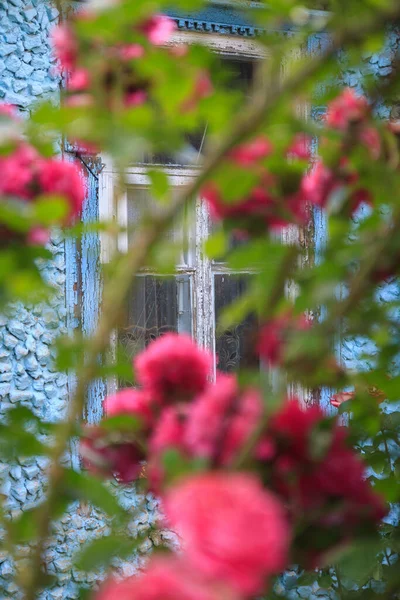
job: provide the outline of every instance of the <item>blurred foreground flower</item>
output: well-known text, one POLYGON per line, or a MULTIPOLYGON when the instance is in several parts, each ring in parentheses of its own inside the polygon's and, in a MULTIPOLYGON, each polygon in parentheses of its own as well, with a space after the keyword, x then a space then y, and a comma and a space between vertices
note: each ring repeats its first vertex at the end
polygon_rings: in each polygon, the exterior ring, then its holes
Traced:
POLYGON ((281 497, 287 508, 290 518, 298 533, 294 541, 294 559, 307 568, 323 564, 325 554, 336 546, 351 541, 357 534, 371 532, 387 512, 383 498, 375 492, 366 478, 366 467, 356 451, 350 446, 348 429, 338 424, 336 420, 328 419, 317 405, 304 408, 297 399, 289 399, 282 408, 270 418, 260 444, 255 450, 260 462, 259 472, 266 485, 281 497))
POLYGON ((256 476, 242 473, 206 473, 192 476, 178 484, 167 493, 164 504, 166 513, 172 525, 182 537, 185 559, 199 572, 218 579, 229 584, 246 597, 262 592, 268 584, 268 579, 273 575, 279 573, 287 564, 290 539, 290 531, 283 506, 269 491, 264 489, 256 476))
POLYGON ((68 225, 80 214, 86 191, 81 171, 77 164, 60 158, 43 156, 38 150, 22 138, 19 131, 17 118, 13 109, 9 104, 0 105, 0 118, 9 125, 7 138, 1 141, 0 172, 0 198, 1 204, 0 225, 1 237, 0 246, 6 246, 14 242, 30 245, 43 245, 48 241, 50 227, 68 225))
POLYGON ((96 600, 233 600, 240 600, 233 590, 217 581, 204 578, 195 569, 191 568, 183 561, 175 557, 165 557, 151 558, 144 572, 136 576, 128 578, 122 581, 110 580, 103 585, 96 596, 96 600))

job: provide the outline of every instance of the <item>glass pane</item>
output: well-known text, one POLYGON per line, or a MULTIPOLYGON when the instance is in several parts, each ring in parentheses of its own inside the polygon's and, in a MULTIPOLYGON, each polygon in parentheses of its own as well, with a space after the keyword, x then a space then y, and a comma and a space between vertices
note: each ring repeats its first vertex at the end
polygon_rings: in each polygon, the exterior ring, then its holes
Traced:
MULTIPOLYGON (((216 338, 217 369, 221 371, 229 372, 241 367, 259 367, 259 361, 254 349, 253 339, 257 329, 257 321, 255 315, 249 315, 243 322, 229 329, 216 338)), ((248 279, 249 275, 214 274, 215 315, 217 325, 222 311, 225 307, 241 296, 246 289, 248 279)))
POLYGON ((191 300, 190 279, 189 275, 179 275, 171 278, 163 276, 147 275, 139 275, 136 279, 136 284, 129 296, 125 324, 119 331, 119 340, 129 360, 142 350, 153 340, 167 332, 185 332, 191 334, 192 330, 191 323, 191 300))
MULTIPOLYGON (((177 151, 169 153, 156 153, 152 155, 148 155, 144 157, 144 163, 186 165, 195 165, 201 162, 202 155, 205 144, 205 139, 207 132, 207 124, 197 132, 186 135, 186 143, 177 151)), ((241 91, 248 97, 250 90, 254 74, 254 60, 226 57, 221 55, 221 66, 226 73, 226 86, 233 91, 241 91)))
MULTIPOLYGON (((157 215, 161 207, 151 197, 148 188, 130 188, 128 191, 128 202, 127 211, 129 232, 128 233, 128 241, 130 242, 134 233, 132 230, 134 225, 139 223, 144 214, 157 215)), ((180 219, 163 235, 163 239, 180 246, 180 253, 177 259, 177 264, 184 265, 188 265, 190 261, 190 250, 189 246, 190 242, 190 233, 192 225, 191 221, 193 213, 190 208, 185 211, 180 219)))
POLYGON ((254 61, 248 60, 240 60, 229 58, 223 58, 223 68, 226 69, 229 74, 229 81, 231 89, 242 91, 246 96, 249 94, 254 75, 254 61))

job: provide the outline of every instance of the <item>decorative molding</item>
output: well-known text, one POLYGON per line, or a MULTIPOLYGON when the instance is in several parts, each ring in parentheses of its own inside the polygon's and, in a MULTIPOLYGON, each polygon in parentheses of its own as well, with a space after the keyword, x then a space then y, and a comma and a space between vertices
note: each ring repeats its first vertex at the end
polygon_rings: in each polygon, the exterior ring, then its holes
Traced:
MULTIPOLYGON (((180 31, 196 32, 210 34, 228 35, 245 38, 253 38, 263 33, 266 29, 257 24, 251 15, 264 7, 261 2, 244 0, 212 0, 201 10, 197 12, 181 12, 170 10, 166 12, 176 23, 180 31)), ((317 31, 321 32, 330 13, 326 11, 316 10, 307 10, 308 20, 316 26, 317 31)), ((296 30, 296 25, 292 23, 284 23, 280 28, 276 29, 276 33, 285 33, 296 30)))
POLYGON ((231 35, 245 37, 254 37, 258 34, 262 33, 262 29, 247 25, 237 25, 218 22, 212 22, 200 19, 190 18, 183 18, 175 17, 174 19, 179 29, 187 31, 195 31, 205 33, 216 33, 222 35, 231 35))
POLYGON ((263 58, 268 56, 269 52, 267 48, 260 43, 257 39, 248 37, 243 37, 227 34, 223 34, 209 33, 206 35, 197 31, 189 31, 181 29, 174 33, 167 45, 172 46, 179 44, 197 44, 204 45, 212 51, 225 56, 240 56, 244 58, 263 58))
POLYGON ((197 12, 180 12, 172 10, 166 12, 177 24, 179 30, 225 35, 230 35, 242 37, 255 37, 257 34, 262 33, 262 29, 258 27, 244 11, 243 8, 248 8, 249 4, 245 5, 243 4, 237 5, 226 3, 211 3, 203 9, 197 12))

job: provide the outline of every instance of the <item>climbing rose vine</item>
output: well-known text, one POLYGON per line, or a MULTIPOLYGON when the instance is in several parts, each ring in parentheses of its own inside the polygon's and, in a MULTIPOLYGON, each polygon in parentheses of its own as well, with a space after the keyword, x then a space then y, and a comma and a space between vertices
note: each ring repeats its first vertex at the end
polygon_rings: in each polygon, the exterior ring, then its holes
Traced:
MULTIPOLYGON (((164 15, 152 15, 132 28, 132 37, 134 41, 116 46, 105 46, 100 43, 95 43, 88 53, 84 51, 84 42, 81 48, 78 39, 75 34, 72 22, 57 27, 53 34, 53 42, 56 54, 60 62, 60 67, 67 73, 68 104, 73 105, 94 105, 99 93, 109 109, 120 109, 139 105, 147 101, 149 97, 150 81, 135 69, 135 61, 144 56, 146 52, 151 52, 153 47, 162 46, 168 41, 175 28, 174 22, 164 15), (97 55, 97 63, 89 62, 86 66, 85 61, 97 55), (100 78, 96 82, 96 74, 100 78)), ((93 17, 90 12, 77 14, 76 22, 93 17)))
POLYGON ((82 175, 76 163, 68 162, 52 156, 47 157, 17 134, 18 118, 15 108, 6 104, 0 104, 0 118, 6 131, 6 135, 1 145, 0 168, 1 172, 0 191, 2 213, 0 217, 1 237, 1 244, 21 243, 44 245, 49 239, 50 225, 64 225, 69 223, 80 214, 85 194, 85 187, 82 175), (57 202, 60 206, 58 213, 51 214, 51 205, 57 202), (45 203, 51 215, 43 214, 43 210, 38 210, 38 206, 45 203), (22 222, 15 221, 19 217, 25 218, 22 222), (16 127, 11 127, 15 123, 16 127))
MULTIPOLYGON (((182 543, 181 562, 212 581, 222 582, 242 598, 252 597, 266 588, 269 576, 278 573, 293 561, 311 569, 323 565, 325 555, 339 545, 348 544, 360 532, 373 531, 387 512, 384 500, 367 482, 365 465, 349 443, 347 430, 334 419, 328 418, 318 406, 303 407, 296 398, 288 398, 281 408, 271 411, 256 388, 242 388, 234 375, 217 374, 216 383, 210 381, 211 357, 184 335, 169 333, 150 344, 135 360, 137 378, 143 387, 139 389, 123 389, 105 400, 104 407, 108 418, 125 415, 132 418, 132 427, 108 429, 107 420, 94 427, 88 427, 81 443, 81 451, 87 467, 94 472, 126 482, 146 477, 148 488, 160 494, 168 525, 179 533, 182 543), (185 472, 178 475, 169 473, 167 456, 175 452, 186 465, 185 472), (190 470, 196 463, 202 466, 203 474, 190 474, 190 470), (248 450, 246 461, 239 466, 237 462, 246 446, 248 450), (237 466, 241 469, 235 474, 224 468, 237 466)), ((146 594, 155 568, 154 585, 157 590, 158 570, 151 565, 146 576, 116 585, 114 592, 146 594)), ((112 583, 100 594, 100 598, 112 598, 112 583)), ((186 588, 183 575, 179 585, 186 588)), ((214 592, 211 583, 210 598, 214 592)))

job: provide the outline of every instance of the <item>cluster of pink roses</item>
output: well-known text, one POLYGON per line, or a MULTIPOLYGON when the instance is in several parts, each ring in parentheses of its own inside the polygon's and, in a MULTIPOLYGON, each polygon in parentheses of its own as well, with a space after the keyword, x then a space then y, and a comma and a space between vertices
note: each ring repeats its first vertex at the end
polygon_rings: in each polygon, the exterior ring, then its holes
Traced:
MULTIPOLYGON (((70 93, 69 102, 71 106, 93 105, 103 96, 109 108, 114 106, 118 108, 137 106, 145 102, 147 98, 149 82, 140 75, 135 68, 135 61, 143 57, 149 44, 155 46, 163 45, 168 41, 175 28, 175 22, 163 15, 154 15, 145 20, 133 30, 138 40, 129 44, 122 44, 118 46, 108 46, 100 40, 92 40, 93 48, 82 48, 80 40, 74 29, 74 21, 59 25, 53 32, 53 43, 56 55, 60 62, 62 69, 68 72, 68 89, 70 93), (89 65, 85 66, 85 58, 96 55, 101 61, 101 72, 97 73, 89 65)), ((89 12, 81 12, 75 17, 76 21, 92 18, 89 12)))
MULTIPOLYGON (((212 216, 217 219, 222 219, 245 231, 255 232, 284 227, 291 223, 304 224, 306 220, 306 197, 303 190, 303 178, 296 173, 296 168, 292 169, 293 173, 293 181, 288 181, 289 178, 281 177, 268 166, 268 158, 272 156, 274 151, 273 146, 266 136, 260 135, 254 139, 238 146, 232 150, 225 160, 224 169, 233 176, 240 178, 248 177, 249 173, 253 176, 254 182, 250 190, 243 195, 240 194, 228 201, 223 195, 217 181, 211 181, 204 185, 202 191, 202 197, 208 202, 212 216)), ((286 150, 286 155, 292 165, 297 162, 304 163, 309 157, 309 140, 304 136, 296 136, 286 150)))
MULTIPOLYGON (((37 149, 16 135, 11 135, 7 140, 5 148, 0 157, 0 194, 3 207, 7 206, 18 214, 24 208, 47 196, 54 196, 63 200, 66 204, 65 216, 62 220, 64 224, 69 222, 80 213, 85 195, 85 188, 80 170, 77 164, 53 157, 43 157, 37 149)), ((10 227, 9 223, 0 223, 1 244, 8 244, 13 240, 24 241, 30 244, 44 245, 48 241, 49 233, 48 228, 39 223, 32 222, 27 232, 18 232, 10 227)), ((0 120, 9 121, 10 126, 16 126, 17 118, 14 107, 3 103, 0 107, 0 120)))
MULTIPOLYGON (((92 15, 87 11, 80 11, 73 20, 58 26, 53 33, 53 42, 55 53, 63 70, 69 74, 67 84, 68 94, 67 105, 72 106, 94 106, 102 102, 108 110, 121 110, 141 105, 148 101, 151 94, 152 82, 150 78, 142 73, 138 66, 138 60, 144 58, 155 49, 166 44, 169 40, 176 27, 175 22, 165 15, 154 14, 129 29, 133 41, 116 44, 110 44, 100 38, 93 38, 90 43, 86 40, 81 40, 75 28, 75 23, 90 19, 92 15)), ((199 70, 195 79, 192 93, 182 105, 182 110, 189 111, 197 104, 199 98, 206 97, 212 92, 212 87, 208 74, 203 70, 199 70)), ((177 47, 165 51, 173 54, 186 53, 186 47, 177 47)))
POLYGON ((284 361, 285 350, 289 339, 292 334, 298 332, 307 331, 311 326, 313 322, 304 315, 293 316, 290 310, 280 315, 273 318, 266 322, 262 327, 260 331, 257 346, 260 357, 268 364, 272 366, 282 365, 284 361))
MULTIPOLYGON (((354 212, 362 203, 371 203, 372 199, 368 190, 358 183, 360 175, 348 156, 356 145, 366 147, 370 159, 377 160, 383 156, 381 136, 377 127, 371 124, 371 109, 365 97, 359 96, 351 89, 346 89, 335 99, 329 103, 325 123, 326 131, 337 132, 340 137, 338 151, 340 158, 335 165, 327 165, 322 158, 318 158, 312 168, 308 169, 310 154, 311 138, 302 134, 297 134, 285 151, 287 162, 287 170, 275 172, 274 147, 266 136, 261 135, 235 148, 225 160, 224 169, 238 176, 241 171, 253 174, 254 183, 249 191, 230 198, 225 198, 216 180, 209 181, 203 188, 202 195, 210 205, 211 215, 218 219, 223 219, 237 228, 251 232, 262 232, 266 229, 275 229, 291 224, 304 224, 307 214, 307 204, 326 208, 333 198, 341 195, 347 199, 350 213, 354 212), (304 169, 299 168, 304 163, 304 169)), ((392 133, 397 134, 396 128, 390 126, 392 133)), ((322 152, 325 144, 323 139, 322 152)))
POLYGON ((334 420, 329 420, 317 406, 304 407, 295 399, 289 399, 275 412, 271 412, 257 388, 241 387, 234 376, 219 374, 215 384, 210 381, 212 362, 210 355, 196 346, 188 336, 169 333, 154 342, 133 361, 140 389, 125 389, 106 399, 105 408, 108 419, 96 426, 87 428, 81 447, 85 463, 94 472, 109 476, 114 475, 126 482, 142 476, 147 478, 149 487, 160 494, 168 522, 182 537, 183 551, 179 558, 151 559, 147 571, 138 577, 120 583, 110 582, 101 590, 99 598, 103 600, 118 598, 156 599, 163 589, 166 598, 188 600, 254 597, 265 589, 271 577, 293 561, 308 567, 320 565, 329 550, 351 539, 358 532, 374 528, 385 513, 384 503, 365 478, 365 466, 349 444, 347 430, 334 420), (167 458, 172 453, 179 456, 187 468, 176 474, 167 458), (193 475, 193 466, 203 471, 193 475))
POLYGON ((373 530, 386 513, 383 498, 372 489, 366 478, 365 465, 351 446, 347 428, 339 425, 336 420, 328 420, 318 405, 303 408, 296 399, 287 401, 283 407, 269 419, 255 453, 259 466, 258 471, 265 484, 280 498, 286 507, 296 533, 292 548, 292 558, 309 569, 320 565, 326 553, 339 544, 347 543, 357 534, 373 530))
MULTIPOLYGON (((352 89, 345 89, 339 96, 329 103, 325 121, 326 128, 341 134, 341 140, 339 144, 340 159, 334 168, 324 164, 323 160, 318 160, 313 169, 306 177, 304 189, 311 203, 324 207, 328 204, 334 195, 347 194, 350 212, 355 212, 362 203, 369 204, 373 201, 369 191, 358 183, 360 176, 358 171, 351 163, 349 156, 353 147, 360 146, 365 147, 371 160, 378 160, 381 156, 382 146, 380 133, 376 127, 371 124, 371 108, 366 98, 358 95, 352 89)), ((322 150, 324 147, 324 140, 322 140, 322 150)))
POLYGON ((100 425, 88 428, 82 443, 82 453, 92 470, 110 475, 114 473, 119 479, 126 482, 136 479, 142 470, 142 461, 147 458, 146 473, 151 489, 160 492, 169 483, 168 474, 164 471, 163 458, 166 452, 174 450, 187 460, 201 459, 212 468, 232 466, 240 451, 256 428, 263 414, 263 403, 258 390, 250 388, 240 389, 235 376, 219 374, 215 384, 209 381, 212 370, 212 356, 197 347, 189 336, 170 333, 163 336, 153 343, 135 359, 135 370, 140 389, 123 389, 105 400, 105 411, 108 417, 126 414, 138 420, 139 424, 135 432, 111 432, 100 425))

